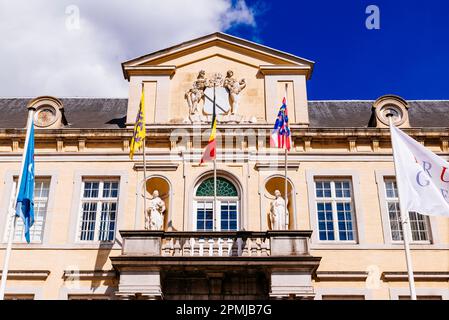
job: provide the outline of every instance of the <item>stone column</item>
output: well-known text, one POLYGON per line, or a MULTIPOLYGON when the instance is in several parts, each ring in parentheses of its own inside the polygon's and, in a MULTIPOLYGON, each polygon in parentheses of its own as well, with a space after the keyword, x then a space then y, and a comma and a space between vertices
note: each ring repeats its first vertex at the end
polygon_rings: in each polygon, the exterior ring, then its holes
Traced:
MULTIPOLYGON (((300 267, 289 268, 289 270, 275 268, 271 270, 271 286, 269 295, 271 299, 313 299, 315 295, 313 290, 312 279, 313 265, 300 267)), ((312 231, 304 231, 287 230, 283 231, 268 231, 267 235, 270 240, 270 256, 277 256, 281 257, 294 256, 299 256, 310 257, 309 248, 308 244, 312 231)))

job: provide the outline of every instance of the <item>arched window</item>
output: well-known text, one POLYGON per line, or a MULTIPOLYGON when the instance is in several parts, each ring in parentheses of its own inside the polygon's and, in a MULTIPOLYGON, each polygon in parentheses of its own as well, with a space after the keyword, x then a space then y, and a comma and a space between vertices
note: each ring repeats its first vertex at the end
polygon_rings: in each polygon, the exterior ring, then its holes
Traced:
POLYGON ((239 216, 240 198, 236 187, 232 182, 225 178, 221 177, 217 177, 217 194, 215 216, 214 215, 213 205, 214 201, 214 180, 212 176, 201 181, 195 190, 194 201, 194 224, 193 228, 197 231, 234 231, 239 230, 240 226, 239 216))

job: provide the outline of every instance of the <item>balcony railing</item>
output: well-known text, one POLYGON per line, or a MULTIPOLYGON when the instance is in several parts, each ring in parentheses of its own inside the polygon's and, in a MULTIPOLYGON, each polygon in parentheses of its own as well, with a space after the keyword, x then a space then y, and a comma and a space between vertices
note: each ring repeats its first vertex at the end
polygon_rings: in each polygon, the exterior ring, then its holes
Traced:
POLYGON ((264 233, 260 233, 254 232, 250 234, 244 235, 236 233, 226 233, 217 234, 213 233, 203 233, 192 236, 192 233, 167 235, 163 240, 161 252, 163 256, 270 256, 270 251, 269 240, 264 233))
POLYGON ((257 232, 247 231, 225 232, 174 232, 152 231, 119 231, 123 239, 122 255, 147 256, 176 257, 256 257, 309 255, 309 248, 308 244, 311 235, 311 231, 275 231, 257 232))

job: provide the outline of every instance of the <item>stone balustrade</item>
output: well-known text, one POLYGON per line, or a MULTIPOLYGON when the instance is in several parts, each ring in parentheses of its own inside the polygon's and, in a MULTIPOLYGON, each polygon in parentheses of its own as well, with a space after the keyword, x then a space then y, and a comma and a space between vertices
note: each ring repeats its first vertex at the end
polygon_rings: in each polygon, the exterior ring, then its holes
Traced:
POLYGON ((256 232, 246 231, 224 232, 176 232, 146 231, 121 231, 120 233, 123 239, 122 255, 149 256, 176 257, 256 257, 309 255, 309 248, 308 244, 310 237, 312 231, 276 231, 256 232))

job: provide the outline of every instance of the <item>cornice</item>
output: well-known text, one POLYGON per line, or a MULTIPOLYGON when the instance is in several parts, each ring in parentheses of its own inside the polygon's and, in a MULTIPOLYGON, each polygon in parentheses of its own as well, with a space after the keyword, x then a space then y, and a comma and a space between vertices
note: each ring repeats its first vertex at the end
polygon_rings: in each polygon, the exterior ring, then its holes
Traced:
POLYGON ((310 77, 311 69, 313 69, 309 66, 287 65, 260 65, 259 68, 260 72, 264 75, 306 75, 308 80, 310 77))
MULTIPOLYGON (((328 136, 333 137, 337 136, 346 137, 390 137, 389 128, 305 128, 298 125, 290 125, 292 137, 311 137, 328 136)), ((86 129, 65 128, 61 129, 35 129, 35 138, 65 137, 63 138, 95 138, 99 139, 107 137, 121 137, 128 138, 132 136, 133 132, 132 128, 107 129, 103 128, 99 129, 92 128, 86 129)), ((189 134, 194 133, 204 134, 203 132, 210 129, 209 124, 205 124, 200 126, 196 126, 181 124, 150 124, 146 126, 147 136, 159 136, 162 134, 170 134, 175 130, 186 130, 183 132, 189 134)), ((244 136, 247 135, 246 129, 259 130, 272 130, 272 124, 228 124, 226 125, 218 125, 217 130, 222 130, 221 135, 244 136), (226 132, 225 129, 235 129, 239 131, 226 132)), ((411 136, 430 138, 449 137, 449 127, 447 128, 414 128, 404 129, 403 131, 411 136)), ((25 129, 0 129, 0 138, 24 138, 26 131, 25 129)))
MULTIPOLYGON (((178 163, 169 162, 159 163, 154 163, 154 162, 150 164, 147 163, 145 167, 147 169, 145 170, 154 171, 176 171, 179 165, 178 163)), ((144 167, 143 163, 136 163, 134 166, 134 170, 139 171, 143 171, 144 167)))
POLYGON ((115 279, 117 275, 115 271, 113 270, 106 271, 104 270, 64 270, 63 273, 63 279, 67 280, 68 279, 84 279, 88 280, 95 279, 115 279))
MULTIPOLYGON (((48 270, 9 270, 8 273, 8 279, 31 280, 46 280, 50 273, 50 271, 48 270)), ((1 274, 0 277, 1 279, 1 274)))
POLYGON ((317 271, 316 274, 316 281, 366 281, 367 277, 368 277, 368 273, 364 271, 317 271))
POLYGON ((171 77, 175 72, 176 70, 176 66, 168 65, 166 66, 123 66, 123 71, 126 79, 129 80, 130 76, 140 76, 138 75, 147 76, 155 75, 158 76, 167 76, 171 77))
MULTIPOLYGON (((445 282, 449 281, 449 272, 434 272, 428 271, 430 272, 414 272, 414 277, 415 281, 438 281, 445 282)), ((408 276, 407 272, 383 272, 382 275, 382 279, 385 281, 408 281, 408 276)))

